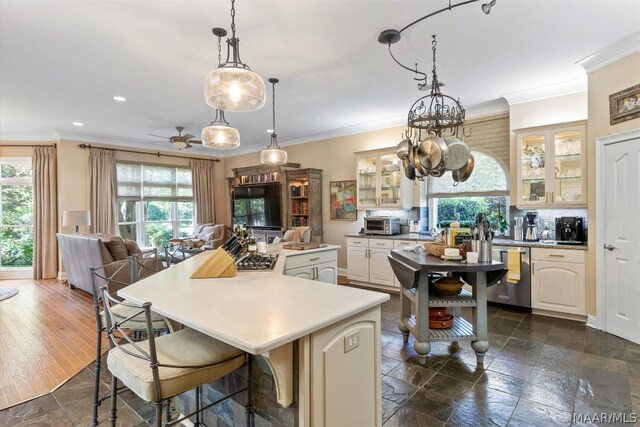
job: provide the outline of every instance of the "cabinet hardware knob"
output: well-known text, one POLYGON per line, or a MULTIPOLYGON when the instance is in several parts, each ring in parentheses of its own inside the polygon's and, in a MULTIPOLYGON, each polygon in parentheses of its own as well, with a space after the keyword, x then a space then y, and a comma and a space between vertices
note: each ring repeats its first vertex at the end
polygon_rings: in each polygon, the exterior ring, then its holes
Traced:
POLYGON ((535 274, 535 263, 532 263, 531 266, 531 273, 532 275, 535 274))
POLYGON ((563 257, 566 255, 558 254, 549 254, 550 257, 563 257))
POLYGON ((605 249, 609 251, 614 251, 612 250, 617 249, 616 247, 610 244, 605 244, 604 246, 604 250, 605 249))
POLYGON ((321 258, 319 257, 313 257, 315 258, 310 258, 309 261, 315 261, 321 258))

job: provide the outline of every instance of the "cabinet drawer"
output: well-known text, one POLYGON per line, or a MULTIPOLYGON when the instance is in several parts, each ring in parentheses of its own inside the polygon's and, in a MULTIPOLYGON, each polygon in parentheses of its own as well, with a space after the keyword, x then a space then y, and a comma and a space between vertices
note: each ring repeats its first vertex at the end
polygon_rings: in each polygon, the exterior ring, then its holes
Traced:
POLYGON ((393 249, 393 247, 394 241, 390 239, 369 239, 369 248, 374 249, 393 249))
POLYGON ((285 270, 307 266, 317 265, 317 264, 326 262, 337 261, 337 250, 328 250, 330 251, 313 252, 308 254, 292 255, 287 255, 285 262, 285 270))
POLYGON ((369 238, 358 238, 348 237, 347 240, 347 246, 352 246, 365 247, 365 248, 369 246, 369 238))
POLYGON ((585 251, 581 250, 559 249, 532 248, 531 256, 532 260, 565 262, 580 263, 585 264, 585 251))
POLYGON ((395 249, 403 247, 417 244, 417 241, 415 240, 394 240, 394 249, 395 249))

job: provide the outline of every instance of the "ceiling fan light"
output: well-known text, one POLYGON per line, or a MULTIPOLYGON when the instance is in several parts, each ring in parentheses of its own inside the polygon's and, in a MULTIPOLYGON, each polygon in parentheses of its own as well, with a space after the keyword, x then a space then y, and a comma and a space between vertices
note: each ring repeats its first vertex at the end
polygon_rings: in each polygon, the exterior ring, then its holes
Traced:
POLYGON ((176 140, 172 140, 174 141, 171 141, 172 145, 179 150, 186 148, 188 146, 187 141, 176 140))
POLYGON ((277 165, 282 164, 286 164, 288 160, 287 152, 281 149, 277 148, 267 148, 261 152, 260 159, 262 164, 272 164, 277 165))
POLYGON ((226 111, 253 111, 262 108, 265 104, 265 85, 263 79, 256 73, 248 69, 233 67, 221 67, 212 71, 206 76, 204 84, 204 94, 207 104, 214 108, 226 111))
POLYGON ((203 146, 214 149, 233 149, 240 146, 240 136, 238 130, 230 126, 222 125, 211 125, 203 129, 202 132, 201 138, 203 146))

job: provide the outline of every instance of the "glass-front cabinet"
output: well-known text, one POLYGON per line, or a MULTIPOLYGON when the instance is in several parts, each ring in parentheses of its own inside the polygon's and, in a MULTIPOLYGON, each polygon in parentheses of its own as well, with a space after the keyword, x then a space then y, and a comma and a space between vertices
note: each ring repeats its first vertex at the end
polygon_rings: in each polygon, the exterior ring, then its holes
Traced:
POLYGON ((410 182, 404 175, 401 160, 395 155, 395 148, 357 153, 357 209, 407 209, 411 207, 410 182))
POLYGON ((518 152, 518 173, 517 206, 581 206, 586 205, 586 177, 583 173, 586 169, 584 161, 584 155, 586 148, 586 126, 582 125, 561 127, 557 126, 541 128, 535 131, 518 132, 517 136, 518 152))

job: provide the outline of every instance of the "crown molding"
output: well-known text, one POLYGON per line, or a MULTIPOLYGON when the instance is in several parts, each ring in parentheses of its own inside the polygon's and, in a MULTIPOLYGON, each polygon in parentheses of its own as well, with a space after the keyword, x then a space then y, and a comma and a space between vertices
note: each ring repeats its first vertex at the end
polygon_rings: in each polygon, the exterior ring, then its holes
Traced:
POLYGON ((502 113, 509 112, 509 103, 503 98, 498 98, 498 99, 480 104, 473 105, 466 109, 465 120, 471 120, 483 117, 502 113))
POLYGON ((509 105, 512 105, 555 97, 565 95, 587 91, 587 76, 585 75, 576 79, 552 84, 548 85, 505 94, 503 96, 507 101, 509 105))
POLYGON ((640 30, 626 37, 578 61, 576 64, 579 65, 589 74, 628 56, 640 51, 640 30))
POLYGON ((46 142, 57 141, 61 139, 58 133, 54 131, 39 133, 0 133, 0 141, 25 142, 46 142))

